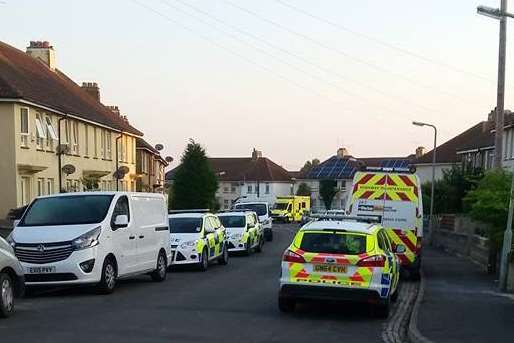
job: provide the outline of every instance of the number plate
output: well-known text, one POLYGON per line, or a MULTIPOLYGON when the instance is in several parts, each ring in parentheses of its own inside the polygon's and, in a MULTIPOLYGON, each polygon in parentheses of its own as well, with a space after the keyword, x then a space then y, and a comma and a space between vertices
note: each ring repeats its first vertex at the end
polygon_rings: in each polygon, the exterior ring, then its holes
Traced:
POLYGON ((346 273, 347 271, 347 266, 345 265, 341 265, 323 264, 315 264, 313 268, 315 272, 319 272, 336 273, 346 273))
POLYGON ((43 266, 41 267, 27 267, 26 269, 28 274, 42 274, 55 273, 56 271, 56 267, 54 266, 43 266))

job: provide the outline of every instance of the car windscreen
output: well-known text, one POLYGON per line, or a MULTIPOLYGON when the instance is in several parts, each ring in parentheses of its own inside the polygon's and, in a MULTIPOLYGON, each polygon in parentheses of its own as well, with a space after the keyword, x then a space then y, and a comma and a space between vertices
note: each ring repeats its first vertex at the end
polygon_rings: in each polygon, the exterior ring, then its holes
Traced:
POLYGON ((30 206, 26 212, 19 226, 48 226, 67 225, 90 224, 103 222, 108 212, 113 196, 114 195, 78 195, 76 196, 71 196, 53 197, 36 199, 30 206))
POLYGON ((237 209, 247 209, 256 212, 258 216, 263 216, 268 214, 267 211, 267 206, 264 204, 258 204, 242 203, 244 204, 239 204, 234 207, 237 209))
POLYGON ((225 228, 241 227, 245 227, 246 223, 245 218, 245 216, 227 215, 223 216, 218 216, 222 224, 225 228))
POLYGON ((284 210, 287 209, 288 203, 276 203, 274 207, 274 209, 280 210, 284 210))
POLYGON ((338 232, 304 232, 300 247, 303 250, 307 252, 318 253, 341 254, 356 255, 361 254, 366 252, 366 235, 338 232))
POLYGON ((170 233, 200 233, 202 226, 202 218, 198 217, 181 217, 179 218, 169 218, 170 233))

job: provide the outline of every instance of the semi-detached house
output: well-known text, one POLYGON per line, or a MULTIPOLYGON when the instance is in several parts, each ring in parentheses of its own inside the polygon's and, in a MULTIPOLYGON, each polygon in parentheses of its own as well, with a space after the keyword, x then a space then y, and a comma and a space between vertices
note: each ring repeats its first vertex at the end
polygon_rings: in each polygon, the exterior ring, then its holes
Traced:
POLYGON ((10 209, 29 203, 35 196, 56 193, 60 191, 75 191, 93 188, 105 190, 136 190, 136 139, 143 134, 130 125, 126 118, 101 103, 99 89, 96 83, 87 82, 79 86, 57 68, 54 48, 47 42, 31 42, 25 53, 0 41, 0 179, 2 183, 0 202, 0 218, 4 217, 10 209))

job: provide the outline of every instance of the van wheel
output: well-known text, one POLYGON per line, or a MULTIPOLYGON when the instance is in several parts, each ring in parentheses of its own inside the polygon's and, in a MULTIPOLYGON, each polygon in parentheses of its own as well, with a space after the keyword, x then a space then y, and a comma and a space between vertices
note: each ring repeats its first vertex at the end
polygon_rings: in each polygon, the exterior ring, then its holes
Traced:
POLYGON ((109 294, 113 293, 116 285, 117 273, 116 267, 113 259, 109 257, 105 259, 102 269, 102 274, 100 283, 97 286, 97 290, 99 294, 109 294))
POLYGON ((13 282, 8 274, 4 273, 0 273, 0 316, 5 318, 11 316, 14 312, 14 286, 13 282))
POLYGON ((156 270, 153 271, 151 275, 152 280, 157 282, 161 282, 165 280, 166 280, 167 274, 167 259, 165 253, 161 251, 159 254, 157 261, 156 270))
POLYGON ((263 249, 264 242, 264 238, 261 236, 259 240, 259 244, 258 245, 255 249, 255 250, 257 253, 261 253, 263 249))
POLYGON ((396 288, 394 293, 391 296, 391 300, 392 302, 396 302, 398 300, 400 289, 400 285, 398 284, 396 288))
POLYGON ((198 265, 200 271, 206 271, 208 268, 209 262, 208 260, 207 249, 204 248, 201 255, 201 260, 198 265))
POLYGON ((218 263, 222 265, 227 265, 228 263, 229 256, 228 249, 226 245, 223 246, 223 251, 221 256, 220 257, 219 256, 218 263))
POLYGON ((286 313, 293 312, 296 306, 296 303, 294 299, 287 298, 279 296, 278 302, 278 306, 280 311, 286 313))

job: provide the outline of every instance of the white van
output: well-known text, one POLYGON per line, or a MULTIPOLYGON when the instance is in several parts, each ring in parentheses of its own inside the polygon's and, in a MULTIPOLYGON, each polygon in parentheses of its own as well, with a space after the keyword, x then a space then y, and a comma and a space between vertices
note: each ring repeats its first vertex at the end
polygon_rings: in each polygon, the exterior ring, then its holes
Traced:
POLYGON ((112 293, 118 279, 148 272, 155 281, 164 281, 171 256, 169 228, 165 198, 162 194, 148 193, 104 192, 60 194, 36 198, 30 205, 8 239, 24 269, 27 286, 35 285, 74 284, 96 284, 99 293, 112 293))

